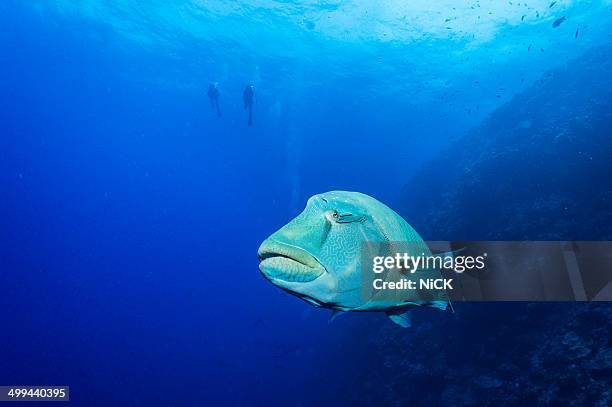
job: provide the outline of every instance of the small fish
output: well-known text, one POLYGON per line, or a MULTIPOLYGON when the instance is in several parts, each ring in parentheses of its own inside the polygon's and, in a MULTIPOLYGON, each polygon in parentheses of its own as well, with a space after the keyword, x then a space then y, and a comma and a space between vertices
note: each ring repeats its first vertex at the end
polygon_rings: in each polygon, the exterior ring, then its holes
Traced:
POLYGON ((526 16, 527 15, 523 15, 521 18, 521 21, 525 21, 524 20, 526 16))
POLYGON ((578 38, 579 32, 579 26, 576 30, 575 34, 575 38, 578 38))
POLYGON ((564 16, 558 19, 553 22, 552 27, 555 28, 559 26, 568 19, 564 16))
POLYGON ((554 1, 550 3, 549 8, 552 8, 557 2, 558 1, 554 1))
POLYGON ((528 52, 529 52, 532 46, 533 45, 529 45, 528 48, 528 52))

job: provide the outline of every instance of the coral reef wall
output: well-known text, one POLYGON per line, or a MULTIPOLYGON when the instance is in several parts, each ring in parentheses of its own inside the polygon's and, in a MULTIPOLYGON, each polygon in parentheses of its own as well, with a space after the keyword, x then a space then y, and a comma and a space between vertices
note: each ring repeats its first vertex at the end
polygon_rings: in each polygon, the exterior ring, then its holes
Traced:
POLYGON ((539 80, 496 111, 481 125, 459 138, 436 159, 414 174, 402 191, 400 213, 428 240, 482 239, 513 240, 605 240, 612 238, 612 123, 612 46, 594 49, 580 58, 547 73, 539 80))

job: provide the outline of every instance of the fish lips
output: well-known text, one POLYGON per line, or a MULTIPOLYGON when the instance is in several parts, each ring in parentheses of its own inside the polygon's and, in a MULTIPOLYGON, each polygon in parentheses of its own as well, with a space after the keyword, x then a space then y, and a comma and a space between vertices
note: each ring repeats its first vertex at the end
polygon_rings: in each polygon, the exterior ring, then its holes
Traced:
POLYGON ((279 281, 293 283, 304 283, 312 281, 324 274, 325 269, 317 259, 306 250, 290 244, 280 242, 273 239, 266 239, 259 248, 258 253, 258 257, 260 261, 259 268, 264 277, 275 284, 279 281))

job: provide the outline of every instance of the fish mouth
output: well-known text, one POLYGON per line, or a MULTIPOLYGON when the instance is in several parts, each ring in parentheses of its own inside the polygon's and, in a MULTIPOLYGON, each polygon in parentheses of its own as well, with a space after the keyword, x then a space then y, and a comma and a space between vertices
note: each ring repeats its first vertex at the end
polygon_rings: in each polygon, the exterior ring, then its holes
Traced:
POLYGON ((281 280, 287 282, 308 282, 314 280, 323 274, 325 270, 318 260, 306 250, 289 244, 279 242, 270 238, 263 242, 258 251, 258 257, 260 261, 259 268, 262 274, 270 281, 281 280))

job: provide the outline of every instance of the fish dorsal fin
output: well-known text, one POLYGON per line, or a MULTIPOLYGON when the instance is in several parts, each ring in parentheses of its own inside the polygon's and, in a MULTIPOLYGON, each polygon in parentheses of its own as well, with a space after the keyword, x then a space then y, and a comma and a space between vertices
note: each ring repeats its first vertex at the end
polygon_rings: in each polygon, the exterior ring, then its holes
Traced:
POLYGON ((329 323, 333 322, 337 317, 345 313, 345 312, 338 310, 333 309, 331 312, 328 322, 329 323))
POLYGON ((461 248, 449 251, 444 252, 434 253, 435 256, 442 257, 442 258, 449 257, 457 257, 458 254, 466 250, 464 246, 463 248, 461 248))
POLYGON ((386 312, 386 314, 393 322, 397 324, 403 328, 407 328, 411 326, 411 312, 410 307, 399 307, 386 312))

